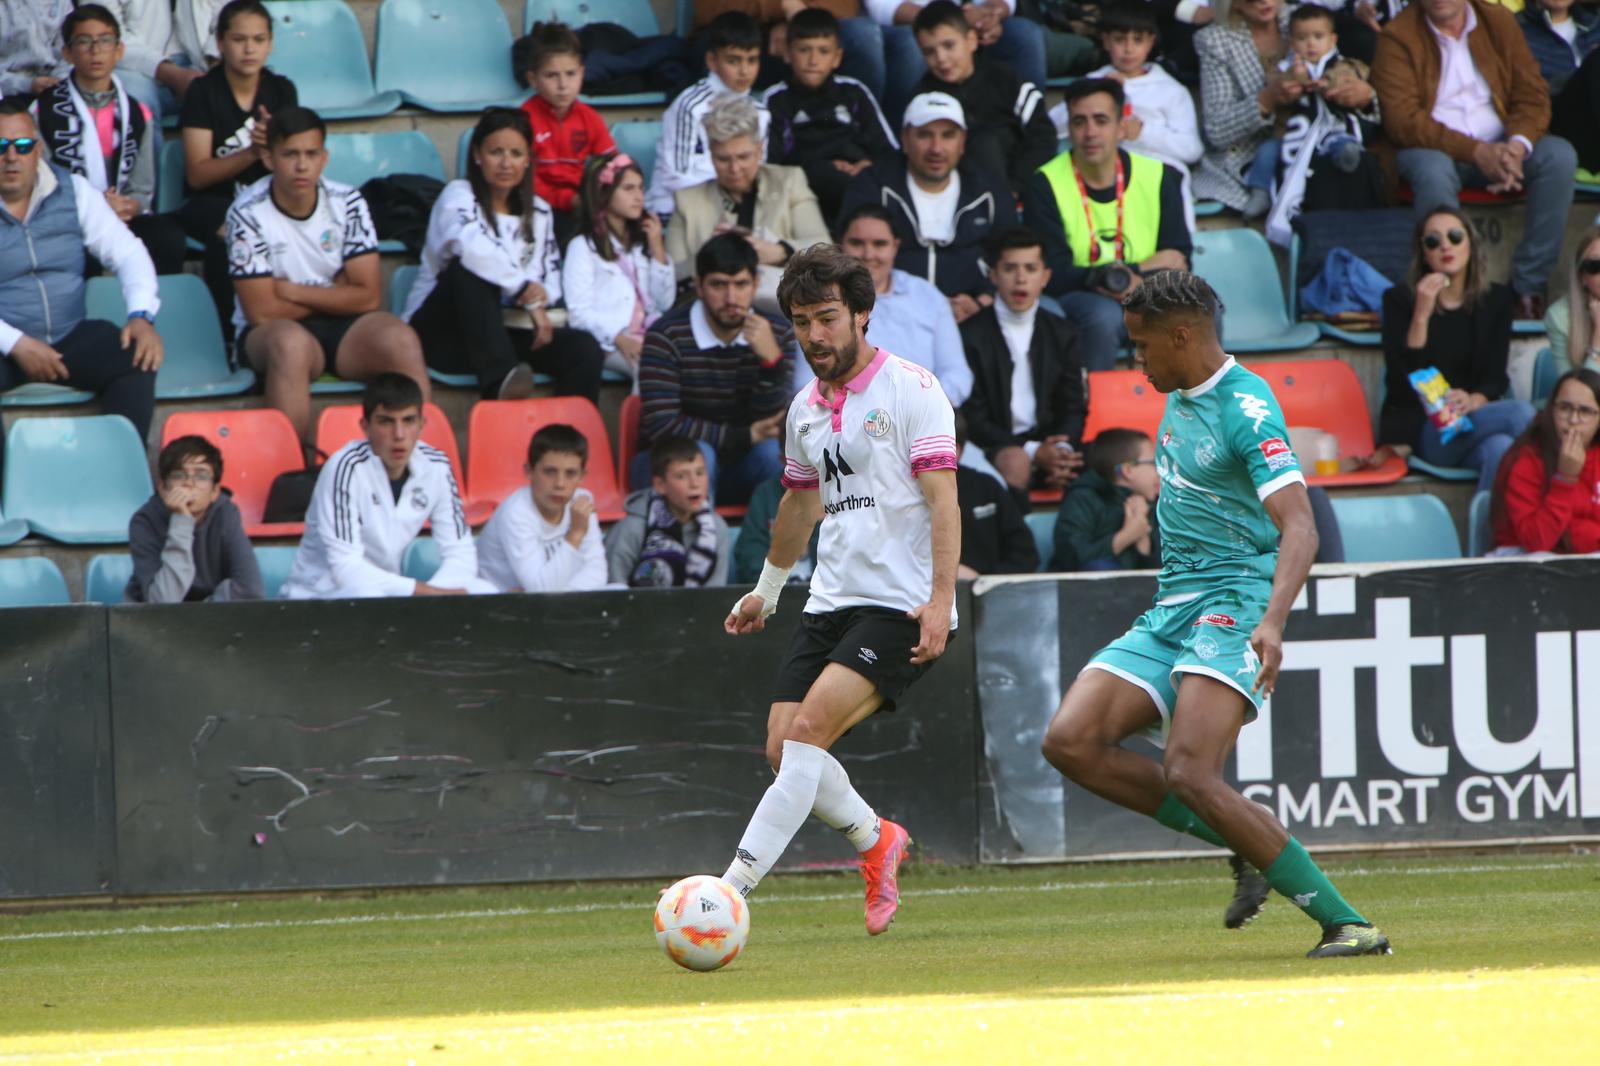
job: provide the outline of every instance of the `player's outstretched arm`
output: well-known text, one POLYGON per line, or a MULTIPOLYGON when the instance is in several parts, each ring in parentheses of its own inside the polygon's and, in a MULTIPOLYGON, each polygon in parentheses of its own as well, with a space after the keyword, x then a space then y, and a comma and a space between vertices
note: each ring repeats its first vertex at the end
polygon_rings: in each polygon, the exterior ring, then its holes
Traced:
POLYGON ((756 588, 737 603, 725 621, 724 631, 735 636, 763 630, 766 620, 776 609, 780 593, 790 571, 807 547, 813 530, 823 514, 819 491, 812 489, 791 489, 786 490, 780 502, 771 533, 771 546, 756 588))
POLYGON ((1296 481, 1274 492, 1263 501, 1269 515, 1280 531, 1280 547, 1269 603, 1262 620, 1251 636, 1251 645, 1261 663, 1254 686, 1266 696, 1271 696, 1282 662, 1282 634, 1293 604, 1306 581, 1318 549, 1318 537, 1308 494, 1305 485, 1296 481))
POLYGON ((929 601, 907 614, 920 623, 919 643, 912 650, 911 662, 927 663, 942 655, 948 637, 950 616, 960 555, 960 512, 957 497, 955 469, 923 470, 916 479, 929 505, 931 522, 932 585, 929 601))

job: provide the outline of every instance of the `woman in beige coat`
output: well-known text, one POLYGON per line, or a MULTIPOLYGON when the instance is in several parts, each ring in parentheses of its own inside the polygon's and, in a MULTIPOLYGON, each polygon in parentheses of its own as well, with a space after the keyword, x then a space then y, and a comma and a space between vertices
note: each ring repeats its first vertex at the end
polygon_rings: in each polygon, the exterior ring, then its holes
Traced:
POLYGON ((729 229, 743 234, 756 250, 760 266, 757 304, 776 312, 776 288, 785 264, 794 253, 831 239, 816 199, 801 168, 762 163, 765 153, 755 104, 745 97, 728 94, 716 101, 705 115, 704 125, 716 179, 678 191, 667 235, 667 248, 680 280, 691 276, 696 252, 710 238, 729 229))

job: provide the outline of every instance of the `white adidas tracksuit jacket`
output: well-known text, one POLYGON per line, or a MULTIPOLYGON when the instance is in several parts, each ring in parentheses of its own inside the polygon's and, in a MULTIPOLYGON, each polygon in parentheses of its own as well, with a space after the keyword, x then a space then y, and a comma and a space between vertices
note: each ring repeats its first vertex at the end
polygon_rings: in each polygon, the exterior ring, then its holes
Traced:
POLYGON ((429 520, 440 553, 441 566, 429 583, 439 588, 464 588, 475 593, 496 591, 477 576, 477 554, 446 453, 420 442, 410 456, 408 477, 396 502, 384 464, 363 438, 343 446, 327 462, 318 477, 301 542, 282 594, 289 599, 413 596, 416 582, 400 573, 403 554, 429 520))

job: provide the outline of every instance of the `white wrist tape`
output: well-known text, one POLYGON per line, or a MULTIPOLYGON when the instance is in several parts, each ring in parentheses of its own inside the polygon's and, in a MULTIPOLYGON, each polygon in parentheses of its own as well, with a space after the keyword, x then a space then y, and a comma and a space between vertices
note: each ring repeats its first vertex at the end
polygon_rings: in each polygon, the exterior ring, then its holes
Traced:
MULTIPOLYGON (((771 616, 776 610, 781 593, 790 572, 790 568, 779 568, 768 562, 764 562, 761 575, 751 594, 758 596, 762 599, 763 605, 760 617, 765 619, 771 616)), ((737 613, 738 604, 734 609, 737 613)))

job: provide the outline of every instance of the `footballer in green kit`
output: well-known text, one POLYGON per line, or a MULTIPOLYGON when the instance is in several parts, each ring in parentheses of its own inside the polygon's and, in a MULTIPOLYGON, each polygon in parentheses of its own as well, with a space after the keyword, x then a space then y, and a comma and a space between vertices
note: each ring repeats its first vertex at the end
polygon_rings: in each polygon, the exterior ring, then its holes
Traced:
POLYGON ((1052 765, 1082 788, 1232 852, 1237 888, 1224 923, 1235 929, 1256 916, 1273 888, 1321 925, 1323 933, 1310 958, 1390 953, 1389 940, 1346 901, 1302 847, 1269 811, 1241 795, 1221 776, 1227 753, 1274 687, 1282 660, 1283 629, 1317 552, 1317 536, 1306 485, 1277 402, 1267 384, 1223 351, 1216 331, 1221 304, 1207 282, 1185 271, 1167 270, 1147 276, 1122 302, 1136 365, 1168 400, 1158 435, 1155 460, 1162 484, 1158 507, 1162 562, 1156 601, 1124 635, 1096 653, 1071 686, 1047 730, 1042 752, 1052 765), (1160 764, 1118 745, 1138 732, 1160 734, 1166 752, 1160 764))

